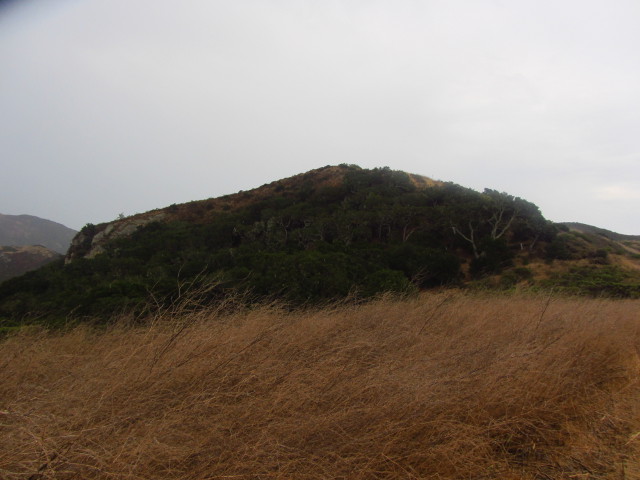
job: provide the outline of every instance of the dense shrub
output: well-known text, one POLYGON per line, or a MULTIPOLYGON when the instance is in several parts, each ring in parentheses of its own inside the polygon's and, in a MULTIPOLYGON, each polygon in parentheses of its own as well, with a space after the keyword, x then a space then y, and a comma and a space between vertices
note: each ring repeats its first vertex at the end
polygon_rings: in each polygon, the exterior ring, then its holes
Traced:
MULTIPOLYGON (((473 257, 471 273, 476 276, 497 273, 511 264, 513 242, 534 244, 541 237, 548 238, 554 231, 533 204, 507 194, 489 190, 480 193, 451 183, 419 189, 408 174, 387 168, 368 170, 350 166, 341 182, 318 186, 311 175, 303 175, 296 186, 277 184, 269 196, 243 192, 233 197, 239 203, 233 208, 212 210, 205 201, 172 207, 167 211, 181 214, 170 221, 150 223, 126 237, 112 240, 104 246, 104 252, 91 259, 79 258, 67 265, 60 263, 25 277, 0 284, 0 318, 44 321, 45 317, 65 318, 69 315, 99 315, 106 318, 112 313, 150 300, 161 305, 175 301, 183 285, 199 285, 214 281, 221 295, 228 289, 249 291, 258 296, 279 297, 294 303, 320 302, 358 293, 364 296, 374 295, 387 290, 398 291, 454 284, 461 279, 460 262, 473 257)), ((88 253, 93 235, 106 226, 87 225, 82 232, 84 240, 80 253, 88 253)))
POLYGON ((640 284, 628 273, 616 266, 591 266, 579 266, 573 267, 566 273, 557 275, 545 282, 549 286, 553 286, 560 290, 568 293, 585 294, 592 296, 617 297, 620 298, 640 298, 640 284))
POLYGON ((480 243, 482 254, 478 257, 473 259, 470 266, 470 273, 476 277, 489 274, 495 274, 500 273, 503 269, 512 265, 513 254, 506 242, 502 239, 493 239, 489 237, 485 237, 480 243))

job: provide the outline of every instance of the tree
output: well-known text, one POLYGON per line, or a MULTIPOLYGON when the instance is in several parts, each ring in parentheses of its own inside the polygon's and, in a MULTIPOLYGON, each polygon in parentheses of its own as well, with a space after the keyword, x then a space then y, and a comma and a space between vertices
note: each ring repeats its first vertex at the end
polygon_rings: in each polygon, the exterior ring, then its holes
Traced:
POLYGON ((494 190, 485 189, 483 195, 487 201, 486 209, 488 210, 488 222, 491 227, 490 237, 494 240, 501 238, 509 229, 518 214, 518 206, 515 198, 505 193, 500 193, 494 190))
POLYGON ((451 218, 450 225, 453 233, 468 242, 476 260, 486 253, 481 245, 492 245, 491 241, 482 243, 484 239, 488 238, 494 242, 504 237, 509 231, 519 214, 518 203, 516 198, 505 193, 500 193, 494 190, 485 189, 484 193, 480 195, 464 195, 461 200, 451 211, 451 218))

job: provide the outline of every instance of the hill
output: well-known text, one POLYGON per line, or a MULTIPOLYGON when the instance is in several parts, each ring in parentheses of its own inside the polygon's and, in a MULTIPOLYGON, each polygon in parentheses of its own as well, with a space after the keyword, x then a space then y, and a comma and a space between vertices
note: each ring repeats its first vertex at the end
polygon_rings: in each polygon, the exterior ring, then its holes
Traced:
POLYGON ((270 183, 254 189, 220 197, 201 200, 154 210, 99 225, 90 225, 74 238, 67 256, 67 262, 77 258, 92 258, 105 251, 105 246, 112 240, 129 236, 141 227, 154 223, 166 223, 183 222, 199 224, 215 223, 235 212, 245 213, 248 209, 260 219, 275 210, 284 209, 293 205, 301 205, 297 210, 303 210, 305 201, 311 199, 314 206, 321 202, 334 203, 347 197, 350 190, 375 188, 376 184, 380 187, 387 182, 387 188, 409 191, 421 190, 435 186, 444 186, 443 182, 439 182, 424 176, 392 171, 387 168, 371 171, 364 170, 356 166, 340 165, 321 168, 270 183), (255 214, 260 210, 268 210, 260 215, 255 214))
POLYGON ((72 239, 77 233, 76 231, 56 222, 29 215, 6 215, 0 214, 0 245, 13 246, 41 245, 60 254, 66 254, 72 239))
POLYGON ((574 222, 561 222, 560 225, 564 225, 570 229, 584 233, 594 234, 616 241, 640 241, 640 235, 630 235, 617 233, 609 230, 582 223, 574 222))
POLYGON ((19 276, 25 273, 39 268, 55 260, 62 258, 60 254, 44 247, 36 245, 37 246, 24 246, 18 247, 0 246, 0 282, 13 277, 19 276))
MULTIPOLYGON (((87 225, 75 236, 65 260, 0 285, 0 319, 6 325, 32 318, 50 322, 66 321, 70 315, 108 318, 112 313, 132 308, 139 312, 176 303, 186 290, 207 291, 199 297, 202 304, 216 302, 233 291, 248 291, 255 298, 278 298, 297 305, 324 302, 346 297, 365 298, 386 291, 409 293, 453 284, 481 288, 513 288, 522 285, 557 286, 571 292, 595 295, 640 296, 640 285, 628 268, 611 263, 611 253, 546 220, 535 205, 523 199, 489 189, 482 192, 387 168, 369 170, 351 165, 325 167, 236 194, 166 207, 101 225, 87 225)), ((636 262, 630 255, 623 259, 636 262)))
POLYGON ((564 222, 559 225, 567 227, 570 231, 582 234, 588 237, 590 242, 603 248, 607 248, 613 251, 617 251, 626 252, 632 255, 640 255, 640 235, 629 235, 621 234, 597 227, 585 224, 573 222, 564 222))

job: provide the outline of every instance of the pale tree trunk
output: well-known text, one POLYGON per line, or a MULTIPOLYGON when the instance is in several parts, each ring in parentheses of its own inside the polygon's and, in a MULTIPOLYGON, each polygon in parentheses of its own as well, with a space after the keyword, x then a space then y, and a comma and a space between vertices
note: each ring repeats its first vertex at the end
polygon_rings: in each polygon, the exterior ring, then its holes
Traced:
POLYGON ((477 248, 476 241, 474 236, 475 232, 473 227, 471 221, 468 223, 470 235, 466 235, 456 227, 452 225, 453 233, 459 235, 470 243, 472 247, 474 256, 477 260, 480 256, 477 248))
POLYGON ((503 236, 510 227, 517 214, 515 210, 507 222, 503 224, 503 220, 505 209, 501 208, 499 211, 494 213, 489 221, 492 226, 491 235, 492 239, 496 240, 503 236))
POLYGON ((408 224, 404 224, 402 238, 403 243, 406 243, 410 237, 417 229, 417 227, 414 227, 410 228, 408 224))

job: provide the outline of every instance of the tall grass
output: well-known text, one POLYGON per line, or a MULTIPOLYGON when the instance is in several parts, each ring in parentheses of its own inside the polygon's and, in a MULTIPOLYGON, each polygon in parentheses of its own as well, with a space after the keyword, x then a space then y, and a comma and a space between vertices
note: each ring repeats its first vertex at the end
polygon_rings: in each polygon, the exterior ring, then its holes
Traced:
POLYGON ((441 293, 402 301, 386 298, 360 306, 339 305, 315 310, 291 312, 273 305, 250 309, 175 312, 149 321, 145 326, 128 326, 123 321, 104 332, 81 326, 69 332, 23 331, 0 343, 0 479, 375 479, 624 479, 639 478, 640 430, 640 304, 636 301, 583 300, 524 296, 496 297, 441 293))

